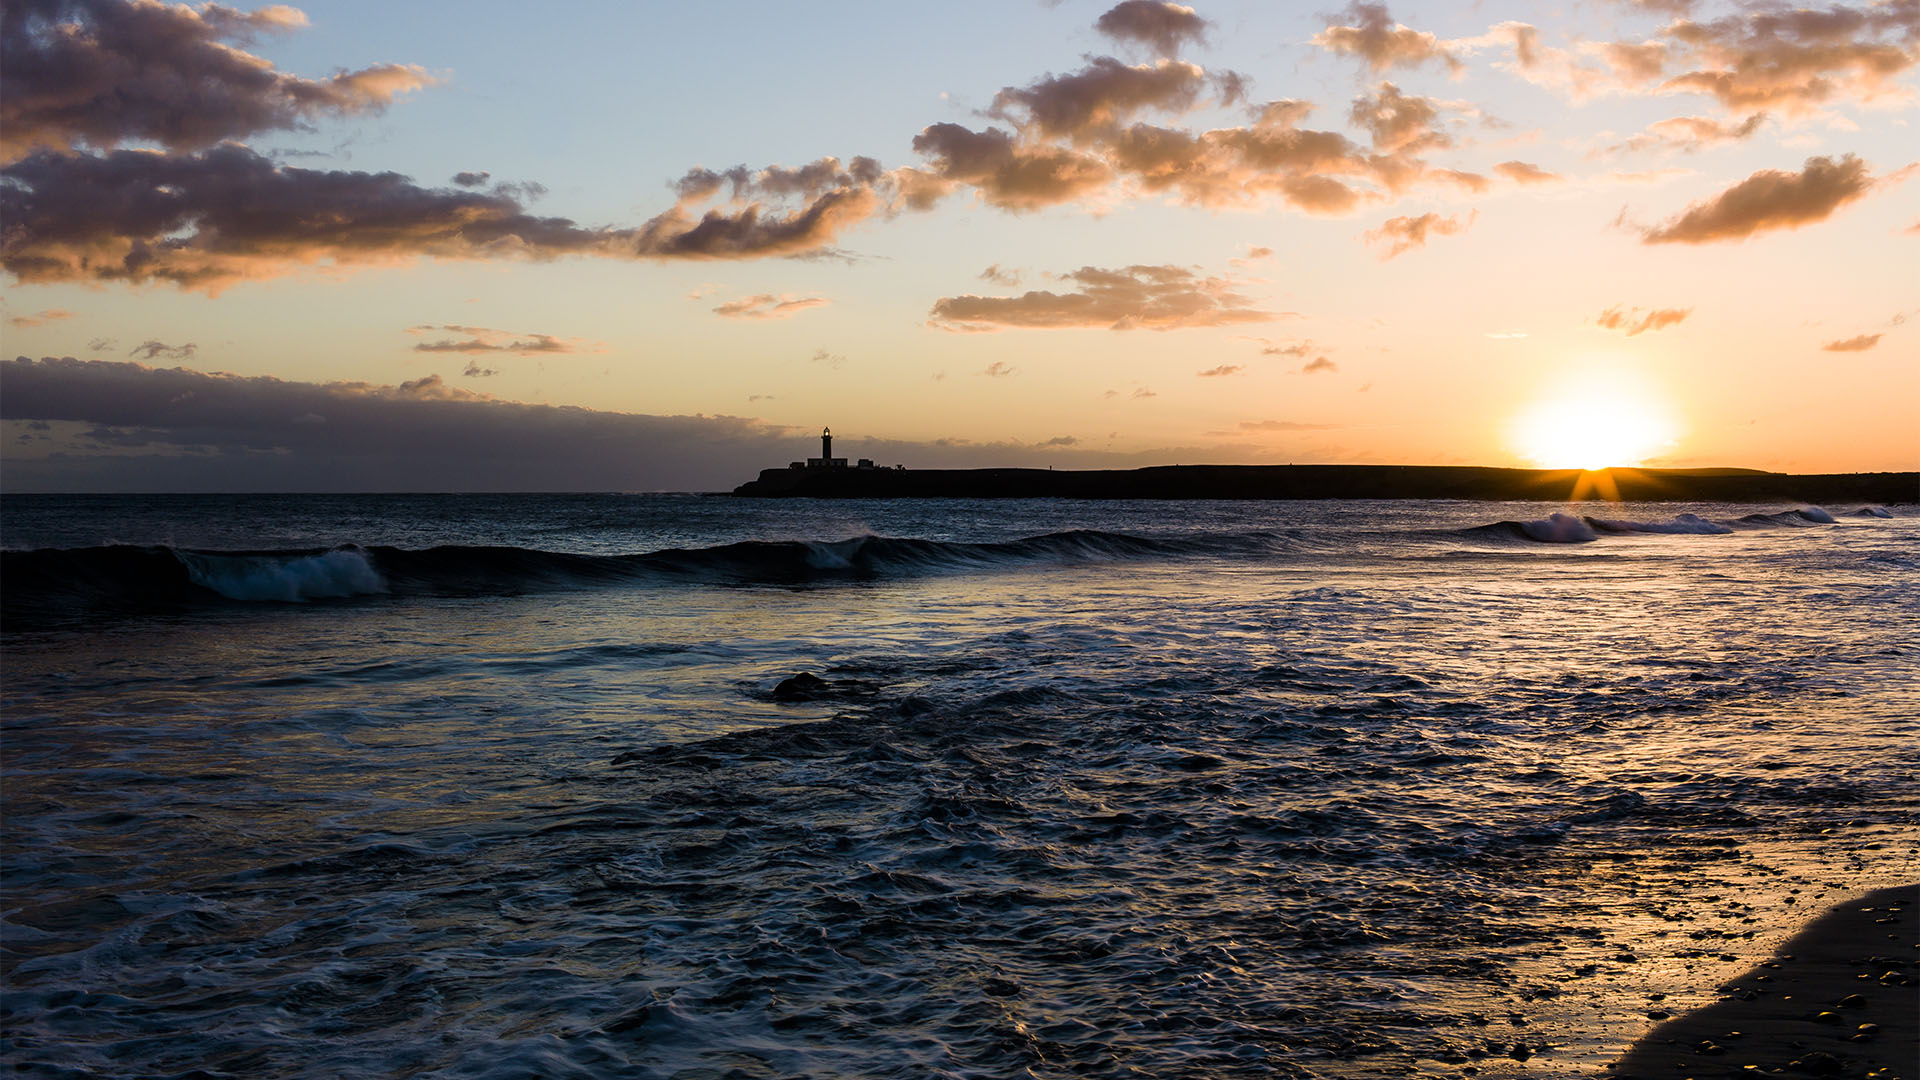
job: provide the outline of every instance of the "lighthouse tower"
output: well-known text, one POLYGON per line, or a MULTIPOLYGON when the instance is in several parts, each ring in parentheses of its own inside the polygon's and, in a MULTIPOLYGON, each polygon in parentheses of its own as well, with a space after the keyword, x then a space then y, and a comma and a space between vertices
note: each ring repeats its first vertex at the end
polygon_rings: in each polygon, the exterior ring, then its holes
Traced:
POLYGON ((822 443, 822 452, 821 457, 824 462, 831 463, 832 459, 831 448, 832 437, 831 433, 830 428, 823 428, 821 439, 822 443))

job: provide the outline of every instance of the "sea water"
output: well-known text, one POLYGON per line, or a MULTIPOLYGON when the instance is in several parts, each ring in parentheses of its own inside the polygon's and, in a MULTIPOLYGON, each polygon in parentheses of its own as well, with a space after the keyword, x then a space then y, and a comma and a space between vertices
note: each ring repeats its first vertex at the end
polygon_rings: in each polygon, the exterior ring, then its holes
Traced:
POLYGON ((1700 1003, 1815 910, 1847 892, 1920 878, 1920 518, 1908 507, 1360 502, 782 501, 613 496, 9 497, 5 499, 1 1059, 23 1076, 795 1077, 1586 1076, 1665 1015, 1700 1003))

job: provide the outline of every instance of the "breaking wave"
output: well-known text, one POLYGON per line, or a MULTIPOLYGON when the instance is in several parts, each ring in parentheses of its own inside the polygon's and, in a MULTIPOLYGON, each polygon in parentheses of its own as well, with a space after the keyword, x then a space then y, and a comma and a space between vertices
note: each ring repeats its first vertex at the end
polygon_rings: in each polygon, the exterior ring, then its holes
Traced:
MULTIPOLYGON (((1199 558, 1268 560, 1361 541, 1392 543, 1414 534, 1378 533, 1310 537, 1296 530, 1142 536, 1098 530, 1071 530, 1000 542, 958 542, 865 535, 838 540, 746 541, 710 547, 615 555, 574 554, 511 546, 440 546, 424 549, 347 545, 324 549, 225 552, 158 546, 116 546, 0 552, 6 585, 3 610, 8 621, 104 613, 171 610, 207 604, 295 604, 376 596, 460 596, 499 595, 652 583, 801 585, 851 580, 991 571, 1026 566, 1075 565, 1199 558)), ((1720 535, 1739 529, 1834 524, 1834 516, 1816 506, 1717 522, 1687 512, 1658 521, 1604 519, 1557 512, 1538 520, 1501 522, 1423 535, 1445 541, 1544 544, 1584 543, 1627 534, 1720 535)), ((1880 508, 1866 508, 1853 516, 1887 516, 1880 508)))

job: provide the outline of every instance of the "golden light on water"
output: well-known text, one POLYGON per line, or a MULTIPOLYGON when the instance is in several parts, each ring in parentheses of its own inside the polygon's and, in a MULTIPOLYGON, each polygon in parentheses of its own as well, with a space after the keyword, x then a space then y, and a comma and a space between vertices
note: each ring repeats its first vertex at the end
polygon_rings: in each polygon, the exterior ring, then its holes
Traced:
POLYGON ((1523 410, 1512 423, 1511 441, 1520 456, 1541 467, 1591 470, 1639 465, 1672 444, 1679 430, 1668 408, 1655 393, 1622 377, 1589 375, 1567 382, 1523 410))

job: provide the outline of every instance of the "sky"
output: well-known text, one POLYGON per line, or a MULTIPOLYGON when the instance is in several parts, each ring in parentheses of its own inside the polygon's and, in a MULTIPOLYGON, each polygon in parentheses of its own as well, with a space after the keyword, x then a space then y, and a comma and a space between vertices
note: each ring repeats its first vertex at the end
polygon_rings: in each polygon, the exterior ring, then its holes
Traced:
POLYGON ((1561 4, 1048 3, 1032 0, 921 4, 347 2, 245 8, 126 0, 8 0, 0 16, 0 338, 0 487, 8 491, 721 490, 811 454, 830 425, 837 453, 911 467, 1107 468, 1186 463, 1733 466, 1806 473, 1920 469, 1920 0, 1859 0, 1809 7, 1743 0, 1598 0, 1561 4))

